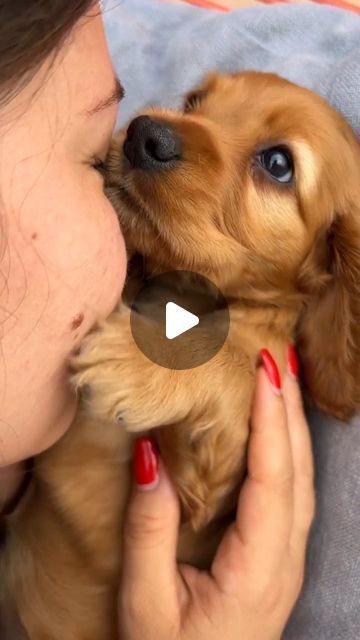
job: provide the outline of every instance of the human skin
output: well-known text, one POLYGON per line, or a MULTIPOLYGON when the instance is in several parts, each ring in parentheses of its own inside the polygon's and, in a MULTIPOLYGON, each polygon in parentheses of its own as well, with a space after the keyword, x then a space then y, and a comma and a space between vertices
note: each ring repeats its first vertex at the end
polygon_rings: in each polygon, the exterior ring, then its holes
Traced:
POLYGON ((0 413, 0 483, 5 493, 5 484, 16 477, 14 463, 28 458, 52 445, 70 425, 76 409, 76 397, 67 382, 67 365, 69 357, 95 322, 111 312, 119 298, 125 278, 126 258, 123 239, 114 210, 104 195, 101 175, 94 167, 94 158, 104 159, 112 133, 117 111, 116 95, 107 107, 91 113, 95 106, 113 94, 115 87, 114 75, 106 44, 101 16, 94 15, 82 18, 55 59, 48 62, 12 101, 0 110, 0 193, 1 201, 0 322, 1 338, 0 385, 1 392, 0 413))

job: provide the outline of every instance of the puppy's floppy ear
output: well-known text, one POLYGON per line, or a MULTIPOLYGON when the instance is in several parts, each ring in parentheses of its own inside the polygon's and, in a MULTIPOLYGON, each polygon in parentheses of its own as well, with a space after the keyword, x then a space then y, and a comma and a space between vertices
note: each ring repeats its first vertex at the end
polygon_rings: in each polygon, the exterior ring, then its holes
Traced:
MULTIPOLYGON (((357 184, 342 197, 340 207, 322 248, 322 257, 326 252, 327 270, 328 276, 322 273, 322 286, 307 306, 299 327, 298 348, 303 370, 302 376, 305 387, 314 403, 322 410, 344 420, 348 419, 360 406, 360 186, 360 172, 357 184)), ((317 280, 321 282, 321 276, 318 270, 317 280)))

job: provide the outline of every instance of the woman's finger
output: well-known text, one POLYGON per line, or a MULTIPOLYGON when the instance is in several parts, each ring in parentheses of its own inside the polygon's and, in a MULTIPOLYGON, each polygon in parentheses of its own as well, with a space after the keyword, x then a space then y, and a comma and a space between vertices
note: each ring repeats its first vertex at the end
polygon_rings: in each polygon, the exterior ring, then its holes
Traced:
MULTIPOLYGON (((257 372, 251 424, 248 457, 248 474, 240 494, 236 525, 223 540, 213 566, 213 571, 215 578, 218 568, 222 574, 222 566, 232 567, 232 573, 237 570, 242 571, 244 567, 244 559, 248 569, 249 564, 260 569, 265 575, 277 569, 289 542, 293 516, 293 489, 294 475, 292 455, 284 401, 280 389, 281 383, 276 364, 268 352, 262 353, 263 365, 257 372)), ((227 570, 223 576, 231 574, 227 570)))
POLYGON ((149 438, 138 438, 135 449, 135 466, 136 486, 130 501, 124 528, 123 543, 123 564, 122 583, 123 587, 120 591, 120 616, 123 627, 135 631, 136 621, 146 624, 153 624, 154 620, 158 620, 157 627, 166 627, 169 618, 173 623, 176 618, 178 603, 178 578, 176 562, 176 553, 179 519, 179 507, 176 495, 164 468, 158 464, 157 452, 149 438))
POLYGON ((278 392, 271 377, 276 366, 273 360, 267 356, 263 366, 258 371, 251 422, 248 456, 248 474, 240 498, 238 511, 237 524, 241 538, 245 544, 260 550, 266 546, 283 549, 289 537, 292 523, 293 489, 293 463, 285 407, 283 397, 278 392))
POLYGON ((284 377, 283 390, 287 419, 290 426, 289 433, 292 452, 294 473, 294 516, 292 534, 292 544, 300 545, 305 549, 309 530, 314 514, 315 505, 314 484, 314 472, 312 448, 309 429, 304 412, 300 388, 296 378, 297 372, 296 356, 293 346, 289 349, 291 355, 289 373, 284 377))

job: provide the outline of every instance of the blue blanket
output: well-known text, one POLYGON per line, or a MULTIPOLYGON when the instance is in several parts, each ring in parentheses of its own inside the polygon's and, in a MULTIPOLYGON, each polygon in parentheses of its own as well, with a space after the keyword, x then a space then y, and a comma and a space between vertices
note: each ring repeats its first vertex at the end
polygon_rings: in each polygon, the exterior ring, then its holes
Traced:
MULTIPOLYGON (((139 109, 149 104, 180 106, 184 92, 195 85, 207 71, 253 69, 272 71, 320 93, 341 111, 360 136, 360 17, 334 8, 311 4, 266 6, 245 9, 226 14, 205 11, 188 5, 166 5, 153 0, 105 0, 104 16, 114 65, 126 89, 126 97, 121 106, 118 124, 122 124, 139 109)), ((357 417, 347 426, 313 412, 309 417, 312 431, 316 466, 317 514, 309 546, 307 576, 303 592, 285 633, 284 640, 356 640, 360 635, 360 421, 357 417)))
POLYGON ((137 110, 148 104, 162 104, 168 106, 178 106, 184 93, 201 79, 206 71, 217 69, 228 71, 251 69, 271 71, 320 93, 345 115, 360 135, 360 16, 334 8, 315 5, 278 5, 249 8, 223 14, 204 10, 188 5, 163 4, 154 0, 106 0, 104 14, 112 56, 127 93, 121 108, 119 125, 137 110))

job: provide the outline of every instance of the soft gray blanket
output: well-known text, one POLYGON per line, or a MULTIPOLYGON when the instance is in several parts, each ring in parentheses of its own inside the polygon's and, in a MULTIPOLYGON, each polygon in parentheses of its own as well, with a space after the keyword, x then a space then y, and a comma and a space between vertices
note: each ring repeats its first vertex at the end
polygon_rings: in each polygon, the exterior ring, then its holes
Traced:
MULTIPOLYGON (((123 124, 137 110, 148 104, 180 105, 183 93, 197 83, 208 70, 230 70, 253 69, 273 71, 320 93, 345 115, 360 136, 360 17, 337 9, 310 4, 265 6, 240 10, 227 14, 216 13, 184 5, 167 5, 154 0, 105 0, 104 14, 110 47, 116 69, 126 89, 126 97, 121 106, 119 124, 123 124)), ((315 413, 310 416, 317 472, 317 514, 309 547, 307 577, 303 592, 284 635, 284 640, 358 640, 360 634, 360 418, 354 419, 350 425, 344 425, 315 413)))

